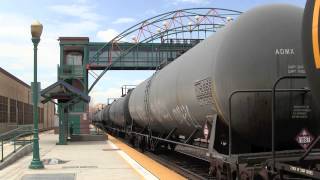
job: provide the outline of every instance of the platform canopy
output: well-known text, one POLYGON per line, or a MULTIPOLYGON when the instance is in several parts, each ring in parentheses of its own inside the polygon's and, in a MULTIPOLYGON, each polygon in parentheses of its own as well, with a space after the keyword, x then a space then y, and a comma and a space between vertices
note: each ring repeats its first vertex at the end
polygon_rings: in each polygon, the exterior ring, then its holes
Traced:
POLYGON ((62 80, 60 80, 55 83, 49 86, 43 90, 41 92, 41 96, 43 97, 41 101, 43 103, 45 103, 49 101, 54 100, 56 99, 65 103, 68 102, 70 102, 76 99, 81 100, 88 103, 89 101, 90 103, 90 96, 89 96, 84 93, 79 89, 73 86, 62 80))

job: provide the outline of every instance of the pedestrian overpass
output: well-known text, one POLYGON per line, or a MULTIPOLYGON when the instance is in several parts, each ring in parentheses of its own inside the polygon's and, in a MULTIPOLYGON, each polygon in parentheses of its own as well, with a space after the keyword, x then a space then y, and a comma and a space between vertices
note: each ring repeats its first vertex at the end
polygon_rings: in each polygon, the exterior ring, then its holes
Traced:
MULTIPOLYGON (((161 14, 142 21, 124 31, 109 42, 104 43, 98 42, 91 42, 88 37, 60 37, 60 61, 57 72, 59 81, 63 81, 78 89, 85 94, 88 95, 93 88, 107 71, 112 70, 157 70, 174 60, 204 39, 217 31, 227 23, 238 16, 242 12, 227 9, 215 8, 192 8, 173 11, 161 14), (89 84, 89 76, 92 76, 94 80, 92 84, 89 84), (99 74, 94 70, 101 70, 99 74)), ((88 103, 82 100, 64 105, 65 101, 58 100, 59 108, 59 114, 60 126, 65 126, 60 130, 65 131, 60 133, 59 144, 65 144, 70 125, 72 126, 74 134, 83 134, 88 133, 88 103)))

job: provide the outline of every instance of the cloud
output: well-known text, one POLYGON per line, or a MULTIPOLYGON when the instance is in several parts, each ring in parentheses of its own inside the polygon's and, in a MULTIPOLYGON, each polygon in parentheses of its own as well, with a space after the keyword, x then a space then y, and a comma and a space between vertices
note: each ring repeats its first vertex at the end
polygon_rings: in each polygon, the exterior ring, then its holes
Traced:
MULTIPOLYGON (((95 21, 103 18, 101 16, 93 11, 93 7, 87 4, 70 4, 68 5, 53 5, 48 8, 57 13, 58 13, 69 16, 77 17, 86 20, 93 20, 95 21)), ((83 1, 82 3, 84 3, 83 1)))
POLYGON ((89 94, 91 98, 92 104, 98 104, 100 103, 107 104, 108 100, 108 98, 117 98, 121 97, 122 93, 121 88, 122 86, 128 84, 133 85, 137 85, 144 81, 144 79, 134 79, 130 80, 119 78, 110 78, 113 80, 111 80, 107 83, 111 86, 107 87, 104 87, 103 83, 106 83, 105 79, 101 79, 100 86, 95 87, 90 94, 89 94))
POLYGON ((108 100, 108 98, 117 98, 121 97, 121 89, 119 88, 109 88, 103 91, 96 91, 94 90, 89 94, 91 98, 92 104, 102 103, 107 104, 108 100))
POLYGON ((13 63, 9 65, 9 68, 12 70, 16 70, 16 71, 20 70, 24 70, 26 68, 23 64, 19 63, 13 63))
MULTIPOLYGON (((56 18, 48 19, 48 16, 40 16, 40 19, 44 26, 44 28, 38 48, 38 79, 41 83, 41 87, 44 88, 57 81, 57 65, 60 59, 60 54, 59 43, 56 39, 60 36, 84 36, 93 35, 90 41, 98 39, 102 41, 109 41, 120 33, 115 29, 107 28, 100 31, 100 21, 94 18, 100 16, 94 13, 92 13, 92 6, 84 7, 84 4, 70 6, 70 12, 65 12, 67 10, 65 5, 61 10, 57 10, 58 6, 51 7, 53 11, 62 14, 62 16, 55 14, 56 18), (80 10, 75 14, 77 7, 80 10), (68 16, 77 17, 72 19, 68 16)), ((2 22, 3 28, 0 28, 0 66, 27 83, 28 85, 33 79, 33 48, 31 40, 30 28, 30 24, 33 20, 34 16, 16 13, 8 13, 0 12, 0 22, 2 22)), ((105 76, 111 84, 108 86, 104 85, 102 80, 93 90, 91 94, 94 100, 98 102, 102 102, 106 103, 108 97, 120 97, 121 93, 121 86, 125 84, 137 84, 142 81, 143 77, 134 77, 130 80, 120 80, 116 77, 105 76)), ((84 3, 88 2, 85 0, 75 0, 72 2, 80 1, 84 3)), ((122 19, 118 22, 125 22, 132 21, 122 19)))
POLYGON ((75 0, 76 4, 77 3, 85 4, 88 3, 88 0, 75 0))
POLYGON ((130 77, 126 78, 125 76, 120 78, 113 78, 117 81, 114 84, 115 86, 120 87, 124 85, 136 85, 138 83, 143 82, 140 80, 135 80, 134 73, 130 74, 126 74, 130 77))
MULTIPOLYGON (((33 46, 31 40, 30 25, 33 20, 31 16, 24 15, 17 13, 13 14, 0 12, 0 22, 2 22, 3 28, 0 28, 0 66, 27 83, 28 85, 33 79, 33 46)), ((45 87, 53 83, 57 80, 57 65, 59 62, 60 54, 59 43, 56 39, 60 36, 87 36, 88 34, 96 32, 99 26, 97 22, 83 19, 60 23, 58 21, 53 20, 47 21, 43 20, 44 30, 38 48, 38 78, 42 83, 42 87, 45 87)))
POLYGON ((53 81, 57 79, 55 78, 49 78, 49 80, 46 76, 46 78, 41 78, 41 76, 39 80, 41 83, 41 89, 44 89, 49 86, 52 85, 53 81))
POLYGON ((173 4, 177 5, 181 3, 186 3, 198 5, 208 4, 210 0, 175 0, 170 2, 173 2, 173 4))
POLYGON ((121 17, 123 18, 119 18, 112 22, 112 24, 120 24, 131 23, 136 21, 136 19, 128 17, 121 17))
POLYGON ((96 31, 99 27, 98 23, 93 21, 83 20, 81 21, 77 21, 65 23, 57 24, 51 24, 51 29, 55 29, 55 31, 48 32, 51 34, 47 34, 51 37, 54 35, 56 38, 60 36, 87 36, 92 32, 96 31))
POLYGON ((108 42, 118 35, 120 33, 114 29, 108 29, 104 31, 98 31, 96 37, 98 41, 108 42))
POLYGON ((32 79, 27 73, 29 72, 33 72, 33 48, 31 40, 30 27, 32 20, 26 16, 10 13, 0 13, 0 22, 2 22, 2 26, 0 29, 0 66, 11 73, 24 81, 29 84, 32 79))
POLYGON ((18 44, 7 42, 1 42, 0 45, 0 58, 5 59, 5 58, 10 59, 16 59, 14 58, 20 59, 24 59, 26 62, 30 57, 31 59, 33 54, 32 51, 32 43, 28 44, 24 43, 18 44))
POLYGON ((105 93, 106 97, 113 98, 117 98, 121 97, 122 93, 121 95, 121 89, 119 88, 109 88, 105 93))
POLYGON ((29 38, 28 40, 30 40, 30 36, 31 36, 30 31, 30 27, 31 21, 29 25, 28 21, 29 19, 23 16, 19 16, 11 13, 1 13, 0 16, 1 27, 0 30, 0 37, 1 39, 18 38, 16 37, 23 38, 29 38))

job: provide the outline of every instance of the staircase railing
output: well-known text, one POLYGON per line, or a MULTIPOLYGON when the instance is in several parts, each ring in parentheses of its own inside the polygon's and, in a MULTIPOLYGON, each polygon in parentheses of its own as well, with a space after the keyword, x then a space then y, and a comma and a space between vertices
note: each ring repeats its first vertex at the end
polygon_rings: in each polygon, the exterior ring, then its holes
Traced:
POLYGON ((28 144, 32 142, 33 125, 24 125, 17 127, 17 128, 4 133, 0 134, 1 148, 1 162, 2 162, 9 156, 14 153, 21 148, 28 144))

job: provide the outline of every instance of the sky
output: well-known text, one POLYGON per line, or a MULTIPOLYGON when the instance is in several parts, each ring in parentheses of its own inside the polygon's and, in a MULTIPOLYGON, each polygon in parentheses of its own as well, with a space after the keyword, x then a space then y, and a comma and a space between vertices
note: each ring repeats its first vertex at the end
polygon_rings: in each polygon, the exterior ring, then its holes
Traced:
MULTIPOLYGON (((275 3, 283 3, 292 4, 300 7, 304 7, 306 0, 190 0, 159 0, 155 1, 139 0, 119 0, 115 1, 99 0, 0 0, 0 66, 25 82, 29 84, 33 79, 33 48, 31 40, 30 25, 34 20, 38 20, 43 24, 44 28, 38 52, 38 79, 41 83, 41 87, 44 88, 57 81, 57 65, 59 62, 59 44, 57 40, 59 36, 82 36, 89 37, 91 42, 107 42, 121 32, 135 24, 149 18, 169 11, 187 8, 202 7, 227 8, 244 12, 249 9, 259 5, 275 3)), ((93 103, 106 103, 108 97, 119 97, 121 94, 121 86, 127 84, 138 84, 147 78, 152 75, 153 71, 110 71, 100 80, 91 93, 93 103)))

